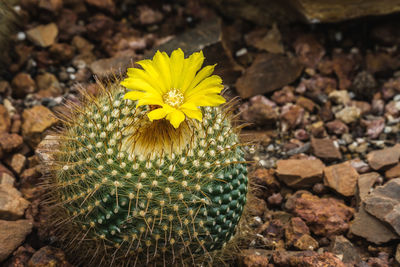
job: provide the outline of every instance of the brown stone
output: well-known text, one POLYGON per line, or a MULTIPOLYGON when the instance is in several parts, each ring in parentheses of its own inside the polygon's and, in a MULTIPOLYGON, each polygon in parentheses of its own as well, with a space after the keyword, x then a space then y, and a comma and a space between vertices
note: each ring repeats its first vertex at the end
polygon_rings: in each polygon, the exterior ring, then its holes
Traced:
POLYGON ((11 119, 6 108, 5 109, 4 105, 0 104, 0 132, 8 132, 10 129, 11 123, 11 119))
POLYGON ((21 193, 13 187, 6 185, 0 185, 0 219, 9 220, 16 220, 22 218, 26 209, 29 205, 28 201, 21 197, 21 193))
POLYGON ((394 166, 388 169, 385 173, 386 180, 387 179, 400 178, 400 163, 399 163, 394 166))
POLYGON ((362 203, 372 190, 375 183, 378 182, 381 177, 379 173, 375 172, 371 172, 360 175, 358 181, 358 195, 360 202, 361 200, 362 203))
POLYGON ((324 48, 313 35, 309 35, 301 34, 296 40, 293 45, 295 49, 297 55, 301 63, 305 66, 311 68, 315 68, 321 60, 325 54, 325 50, 324 48))
POLYGON ((311 112, 315 109, 316 105, 313 101, 305 97, 301 96, 297 98, 296 103, 298 105, 302 107, 306 110, 310 112, 311 112))
POLYGON ((50 48, 49 51, 52 57, 53 58, 61 62, 66 62, 72 60, 75 54, 74 47, 66 43, 55 43, 57 44, 53 44, 50 48))
POLYGON ((299 77, 303 68, 296 59, 277 54, 259 54, 256 58, 253 63, 237 81, 236 84, 236 88, 239 94, 243 98, 248 98, 256 95, 268 93, 273 91, 292 82, 299 77))
POLYGON ((1 172, 3 173, 0 173, 0 185, 5 185, 13 187, 15 183, 15 178, 10 174, 5 172, 1 172))
POLYGON ((22 132, 24 137, 32 147, 35 147, 41 140, 43 132, 58 122, 58 121, 50 110, 43 106, 36 106, 30 109, 25 109, 22 116, 23 117, 22 132))
POLYGON ((139 15, 139 19, 140 23, 144 25, 155 24, 161 22, 163 18, 163 14, 162 13, 147 6, 140 6, 138 7, 139 15))
POLYGON ((342 121, 347 124, 349 124, 356 121, 360 118, 361 112, 362 111, 358 108, 353 106, 348 106, 337 112, 335 114, 336 119, 338 119, 342 121))
POLYGON ((368 162, 372 169, 376 170, 380 170, 389 167, 398 163, 400 155, 400 144, 396 144, 395 146, 379 150, 376 150, 371 152, 367 154, 367 158, 368 162))
POLYGON ((0 242, 0 262, 4 261, 25 239, 28 234, 32 231, 32 222, 28 220, 8 221, 0 220, 0 240, 3 242, 0 242))
POLYGON ((0 133, 0 146, 2 150, 6 153, 9 153, 18 149, 22 146, 23 142, 23 140, 21 136, 17 134, 0 133))
POLYGON ((99 59, 91 63, 89 67, 93 74, 100 76, 107 76, 117 72, 125 72, 128 67, 132 64, 132 59, 128 57, 113 57, 111 58, 99 59))
POLYGON ((73 267, 66 259, 65 253, 61 250, 61 249, 49 246, 45 246, 36 251, 31 258, 28 263, 28 267, 50 267, 54 266, 67 267, 73 267))
POLYGON ((341 258, 342 261, 347 264, 353 264, 351 265, 358 264, 361 260, 361 258, 357 250, 351 242, 343 236, 335 236, 333 238, 329 248, 329 251, 341 258))
POLYGON ((396 178, 391 180, 382 186, 376 187, 373 192, 368 195, 365 199, 365 207, 366 211, 380 220, 389 224, 400 236, 400 178, 396 178))
POLYGON ((306 251, 307 250, 314 250, 319 247, 319 243, 312 237, 308 234, 304 234, 306 235, 303 235, 294 242, 293 245, 296 248, 300 250, 306 251))
POLYGON ((293 213, 304 220, 314 234, 327 236, 345 233, 349 227, 349 220, 353 217, 354 210, 336 199, 332 198, 319 198, 316 196, 309 194, 303 194, 294 200, 293 213))
POLYGON ((301 252, 293 251, 276 251, 273 255, 274 266, 279 267, 325 267, 329 266, 342 267, 346 267, 346 265, 338 258, 333 254, 329 252, 325 252, 320 254, 316 252, 312 251, 299 251, 301 252))
POLYGON ((252 195, 249 195, 246 203, 248 211, 251 216, 257 216, 261 218, 263 217, 264 213, 266 213, 268 209, 267 206, 266 202, 262 199, 256 197, 252 195))
POLYGON ((28 94, 35 92, 36 88, 35 81, 31 78, 30 74, 24 73, 18 73, 13 79, 11 84, 13 89, 12 91, 14 96, 17 98, 23 98, 28 94))
POLYGON ((316 159, 290 159, 288 160, 278 160, 277 165, 276 174, 279 180, 283 181, 286 184, 291 187, 299 188, 310 187, 316 183, 321 182, 322 180, 323 169, 325 166, 320 160, 316 159))
POLYGON ((251 249, 242 250, 239 256, 239 261, 241 265, 241 266, 248 267, 269 267, 269 260, 271 256, 272 253, 270 251, 264 250, 251 249))
POLYGON ((354 235, 359 236, 364 238, 370 242, 377 244, 382 244, 400 238, 390 227, 386 225, 376 218, 365 211, 364 206, 365 205, 361 205, 358 212, 355 215, 355 217, 350 226, 350 233, 354 235))
POLYGON ((295 98, 294 91, 294 87, 290 86, 285 86, 280 90, 275 91, 271 97, 271 100, 280 105, 283 105, 292 102, 294 102, 295 98))
POLYGON ((359 177, 359 175, 353 167, 350 162, 351 161, 347 161, 342 163, 329 166, 329 167, 324 168, 324 184, 328 186, 344 196, 351 196, 355 195, 357 182, 359 177))
POLYGON ((259 143, 264 146, 270 144, 272 139, 271 138, 272 134, 271 133, 272 130, 242 130, 239 137, 242 143, 250 143, 254 144, 255 143, 259 143))
POLYGON ((251 32, 245 35, 245 40, 248 45, 256 48, 262 51, 263 50, 272 53, 280 53, 280 54, 284 53, 284 49, 281 38, 281 34, 278 28, 276 22, 269 31, 264 28, 258 29, 251 32))
POLYGON ((293 129, 297 126, 302 123, 304 116, 304 109, 301 107, 297 105, 287 104, 282 109, 280 119, 281 117, 282 123, 282 130, 283 132, 289 130, 289 129, 293 129))
POLYGON ((271 169, 261 168, 259 168, 249 173, 248 178, 249 176, 249 182, 254 185, 253 190, 253 194, 257 197, 262 198, 260 199, 265 199, 270 195, 274 193, 279 191, 280 186, 279 182, 275 178, 271 169))
POLYGON ((9 159, 8 165, 13 169, 15 173, 20 174, 24 169, 26 165, 27 161, 26 157, 23 155, 19 153, 15 154, 9 159))
POLYGON ((339 147, 336 147, 331 139, 327 138, 319 139, 321 138, 312 138, 311 141, 311 146, 313 150, 313 153, 316 157, 330 161, 331 160, 339 160, 343 157, 342 156, 338 148, 339 147))
POLYGON ((261 96, 254 96, 247 102, 240 107, 241 115, 242 119, 247 122, 252 124, 252 126, 259 126, 265 128, 276 128, 276 122, 278 118, 278 113, 275 107, 273 107, 265 97, 261 96))
POLYGON ((317 248, 318 248, 318 242, 310 236, 310 232, 309 229, 305 223, 302 219, 298 217, 293 217, 295 218, 291 218, 289 223, 285 230, 285 235, 286 241, 288 246, 293 246, 298 249, 303 250, 313 250, 317 248))
POLYGON ((333 120, 335 121, 331 121, 325 124, 325 126, 329 133, 335 134, 336 135, 340 135, 344 133, 348 133, 349 131, 348 127, 346 124, 339 120, 333 120))
POLYGON ((55 43, 55 40, 58 34, 58 29, 56 24, 54 23, 49 23, 51 24, 37 26, 27 31, 26 32, 27 36, 32 42, 41 47, 48 47, 55 43))
POLYGON ((39 170, 39 166, 34 166, 36 167, 29 168, 22 172, 20 176, 20 190, 23 195, 26 199, 30 200, 34 199, 34 197, 38 195, 41 189, 42 188, 37 185, 40 181, 41 173, 39 170))
POLYGON ((40 0, 39 3, 39 7, 45 9, 54 13, 58 12, 62 7, 63 5, 63 0, 40 0))

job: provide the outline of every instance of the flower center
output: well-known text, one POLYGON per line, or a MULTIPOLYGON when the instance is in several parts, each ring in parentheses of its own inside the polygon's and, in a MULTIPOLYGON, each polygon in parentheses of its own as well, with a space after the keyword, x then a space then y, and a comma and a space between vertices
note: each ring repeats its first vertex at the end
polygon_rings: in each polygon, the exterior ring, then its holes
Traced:
POLYGON ((175 108, 180 106, 183 103, 184 99, 184 95, 177 89, 172 89, 163 95, 163 99, 165 103, 175 108))

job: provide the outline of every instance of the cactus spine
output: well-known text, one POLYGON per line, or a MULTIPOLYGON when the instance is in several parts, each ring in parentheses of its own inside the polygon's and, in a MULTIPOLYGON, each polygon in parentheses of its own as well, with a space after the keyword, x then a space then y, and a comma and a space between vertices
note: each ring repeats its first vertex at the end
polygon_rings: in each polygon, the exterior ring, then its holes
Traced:
POLYGON ((74 105, 72 116, 64 116, 64 128, 56 135, 61 144, 54 153, 55 162, 47 162, 52 174, 49 189, 52 203, 51 215, 57 228, 56 235, 65 242, 73 257, 80 263, 109 266, 113 264, 125 266, 158 263, 164 264, 185 261, 221 248, 234 234, 246 201, 247 185, 247 171, 236 131, 231 125, 228 107, 203 107, 204 121, 186 120, 177 130, 165 120, 150 122, 146 115, 151 106, 135 107, 135 101, 123 99, 125 91, 120 85, 112 84, 106 86, 100 85, 104 92, 98 97, 86 96, 85 105, 74 105))

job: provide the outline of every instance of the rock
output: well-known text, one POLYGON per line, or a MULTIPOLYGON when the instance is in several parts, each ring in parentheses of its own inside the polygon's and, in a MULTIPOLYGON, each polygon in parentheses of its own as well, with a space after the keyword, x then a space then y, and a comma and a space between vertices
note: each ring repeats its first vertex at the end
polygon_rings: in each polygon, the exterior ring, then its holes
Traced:
POLYGON ((255 59, 253 63, 237 81, 236 84, 236 88, 239 94, 243 98, 248 98, 257 95, 271 92, 296 80, 300 75, 303 68, 295 58, 290 58, 283 55, 275 54, 259 54, 255 59))
POLYGON ((357 250, 351 242, 343 236, 341 235, 342 236, 337 236, 333 237, 332 241, 329 248, 329 252, 331 252, 340 258, 343 262, 343 263, 350 264, 355 265, 353 264, 358 264, 361 260, 361 258, 357 250))
POLYGON ((317 248, 318 248, 318 242, 310 236, 310 232, 309 229, 302 219, 298 217, 295 217, 291 218, 288 226, 286 227, 285 231, 285 235, 286 241, 288 246, 293 246, 298 249, 303 250, 313 250, 317 248))
POLYGON ((241 115, 242 119, 247 122, 254 124, 254 126, 258 126, 270 128, 276 128, 276 122, 278 118, 278 114, 275 108, 270 105, 267 101, 269 101, 263 96, 254 96, 247 102, 240 107, 241 115))
POLYGON ((289 103, 289 104, 285 105, 282 109, 280 117, 282 121, 282 129, 280 129, 284 132, 290 129, 294 129, 297 126, 302 123, 304 116, 304 109, 301 107, 297 105, 293 105, 289 103))
POLYGON ((358 158, 355 158, 350 161, 352 166, 356 169, 357 172, 361 174, 361 173, 365 173, 371 171, 371 170, 368 164, 364 161, 358 158))
POLYGON ((342 163, 329 166, 329 167, 324 168, 324 184, 328 186, 336 191, 341 194, 347 197, 355 195, 357 182, 359 178, 359 175, 355 169, 354 169, 349 161, 347 161, 342 163))
POLYGON ((241 142, 246 143, 255 143, 253 142, 259 143, 264 146, 270 144, 272 135, 271 132, 273 130, 247 130, 245 129, 240 132, 240 136, 239 137, 241 141, 241 142))
POLYGON ((332 91, 328 96, 330 100, 331 99, 334 103, 342 105, 346 105, 350 104, 351 100, 350 96, 349 95, 347 90, 334 90, 336 91, 332 91))
POLYGON ((239 261, 241 265, 239 266, 248 267, 269 267, 269 260, 272 254, 272 252, 267 250, 251 249, 244 249, 246 250, 242 250, 239 256, 239 261))
POLYGON ((361 110, 359 108, 352 106, 348 106, 339 111, 335 113, 335 117, 340 120, 347 124, 354 122, 358 120, 361 114, 361 110))
POLYGON ((19 247, 12 253, 12 257, 11 257, 6 261, 4 263, 4 267, 24 267, 28 265, 29 260, 32 256, 35 251, 32 247, 27 244, 24 245, 19 247))
POLYGON ((20 72, 22 73, 19 73, 15 76, 14 77, 11 84, 13 89, 12 91, 14 96, 17 98, 23 98, 28 94, 35 92, 36 88, 35 81, 31 78, 30 74, 24 73, 20 72))
POLYGON ((23 144, 23 140, 21 136, 17 134, 0 133, 0 147, 5 153, 9 153, 18 149, 21 148, 22 144, 23 144))
POLYGON ((399 163, 394 166, 390 168, 386 171, 385 172, 385 178, 387 179, 400 178, 400 163, 399 163))
POLYGON ((112 13, 115 12, 115 4, 113 0, 85 0, 86 3, 97 8, 107 11, 112 12, 112 13))
POLYGON ((360 111, 362 116, 367 115, 371 113, 372 108, 371 104, 365 101, 362 101, 352 100, 350 104, 350 106, 353 106, 359 109, 360 109, 360 111))
POLYGON ((398 264, 399 262, 400 264, 400 243, 397 247, 396 251, 395 258, 398 264))
POLYGON ((62 92, 60 84, 58 80, 55 75, 51 74, 52 73, 45 72, 45 73, 37 75, 36 79, 36 83, 39 90, 40 91, 36 94, 42 97, 56 97, 62 94, 62 92))
POLYGON ((48 47, 52 45, 55 41, 56 38, 58 34, 58 29, 56 24, 54 23, 49 23, 51 24, 37 26, 31 29, 26 32, 27 36, 32 42, 41 47, 48 47))
POLYGON ((267 198, 267 200, 268 204, 278 206, 280 206, 282 203, 283 198, 281 194, 279 193, 273 193, 272 195, 267 198))
POLYGON ((361 205, 358 212, 355 215, 355 217, 350 226, 350 233, 354 235, 359 236, 364 238, 370 242, 377 244, 382 244, 400 238, 389 226, 387 226, 379 220, 365 211, 364 206, 365 205, 361 205))
POLYGON ((369 120, 362 120, 361 123, 365 128, 366 126, 366 136, 368 136, 370 138, 375 139, 379 137, 379 136, 382 132, 385 126, 385 119, 383 118, 377 118, 379 119, 369 120))
POLYGON ((371 172, 360 175, 358 181, 358 196, 360 201, 363 202, 370 192, 372 192, 373 186, 376 182, 378 182, 381 177, 379 173, 375 172, 371 172))
POLYGON ((75 49, 79 51, 79 53, 84 54, 91 52, 94 48, 94 45, 84 38, 78 35, 75 35, 72 40, 72 44, 75 49))
POLYGON ((355 54, 350 53, 346 54, 339 50, 335 50, 332 52, 334 52, 332 56, 333 69, 335 73, 339 80, 339 89, 343 90, 347 90, 352 85, 351 78, 353 72, 356 67, 355 54))
POLYGON ((271 100, 280 105, 282 105, 286 104, 290 102, 294 102, 295 98, 294 93, 294 88, 290 86, 284 86, 282 89, 274 92, 271 98, 271 100))
POLYGON ((11 91, 11 87, 8 81, 1 80, 0 83, 0 93, 5 95, 10 93, 11 91))
POLYGON ((40 166, 34 166, 36 167, 29 168, 22 172, 20 176, 20 190, 24 197, 29 200, 33 200, 40 192, 43 188, 39 186, 38 185, 40 181, 39 178, 41 177, 40 166))
POLYGON ((395 230, 397 234, 400 234, 400 178, 396 178, 391 180, 382 186, 376 187, 374 191, 370 195, 365 198, 365 208, 367 212, 379 219, 389 224, 395 230))
POLYGON ((15 178, 10 174, 5 172, 1 172, 3 173, 0 173, 0 186, 3 185, 9 186, 13 187, 15 183, 15 178))
POLYGON ((362 71, 356 74, 353 82, 352 87, 353 92, 358 96, 363 97, 366 99, 372 99, 373 96, 376 91, 377 83, 373 75, 367 71, 362 71))
POLYGON ((306 110, 310 112, 313 112, 316 106, 316 104, 311 100, 305 97, 301 96, 297 98, 296 103, 298 105, 302 107, 306 110))
POLYGON ((346 265, 338 258, 330 252, 325 252, 320 254, 316 252, 311 251, 307 251, 303 252, 303 251, 298 252, 290 251, 276 251, 273 255, 272 260, 273 258, 274 266, 279 267, 325 267, 329 266, 342 267, 346 267, 346 265))
POLYGON ((139 15, 139 20, 141 24, 146 25, 155 24, 161 22, 163 19, 163 15, 162 13, 147 6, 140 6, 138 7, 139 15))
POLYGON ((339 120, 334 120, 325 124, 325 126, 329 133, 337 135, 340 135, 344 133, 348 133, 349 131, 349 130, 348 126, 341 121, 339 120))
POLYGON ((74 47, 66 43, 55 43, 50 47, 49 51, 52 58, 60 62, 66 62, 72 60, 75 54, 74 47))
POLYGON ((275 178, 271 169, 261 168, 259 168, 249 173, 249 180, 251 184, 255 185, 253 190, 253 194, 257 197, 263 199, 265 199, 270 195, 276 192, 279 192, 280 186, 279 182, 275 178))
POLYGON ((371 168, 375 170, 379 170, 390 167, 398 163, 400 155, 400 144, 396 144, 395 146, 379 150, 375 150, 368 153, 366 157, 371 168))
POLYGON ((32 230, 32 222, 28 220, 8 221, 0 220, 0 262, 4 261, 20 244, 24 241, 26 237, 32 230))
POLYGON ((389 14, 391 13, 400 11, 400 1, 397 0, 388 2, 373 0, 368 0, 359 2, 358 0, 340 0, 333 2, 329 2, 322 0, 291 0, 291 2, 304 17, 311 23, 322 23, 337 22, 365 16, 373 16, 389 14))
POLYGON ((277 163, 276 175, 278 179, 282 181, 286 184, 291 187, 298 188, 310 187, 314 184, 322 181, 323 168, 326 166, 319 160, 317 159, 290 159, 286 160, 278 160, 277 163))
POLYGON ((61 249, 49 246, 45 246, 36 251, 31 258, 28 263, 28 267, 50 267, 54 266, 67 267, 73 267, 66 259, 66 257, 64 253, 61 249))
POLYGON ((23 155, 19 153, 13 155, 8 163, 8 164, 12 169, 15 173, 20 174, 24 169, 26 165, 27 161, 26 157, 23 155))
POLYGON ((271 29, 267 30, 263 28, 255 30, 245 35, 245 40, 248 46, 252 46, 262 51, 263 50, 267 52, 272 53, 280 54, 284 53, 284 49, 281 38, 281 34, 278 28, 276 23, 274 23, 271 29))
POLYGON ((336 199, 332 198, 319 198, 316 196, 309 194, 302 194, 300 197, 295 199, 292 212, 297 216, 304 220, 314 234, 326 236, 336 235, 344 233, 349 229, 349 221, 352 217, 354 213, 354 210, 336 199))
POLYGON ((89 67, 93 74, 102 77, 114 74, 115 73, 121 73, 125 72, 128 67, 132 64, 132 59, 128 57, 111 57, 113 58, 99 59, 91 63, 89 67))
POLYGON ((58 122, 58 121, 50 110, 43 106, 36 106, 29 109, 25 109, 22 116, 23 117, 22 132, 23 136, 32 147, 35 147, 41 140, 43 132, 58 122))
POLYGON ((11 123, 11 119, 6 108, 5 109, 4 105, 0 104, 0 133, 3 132, 8 132, 10 131, 11 123))
POLYGON ((51 135, 47 135, 38 145, 35 151, 35 153, 41 162, 47 165, 47 166, 51 166, 53 163, 55 159, 53 152, 57 150, 57 149, 60 144, 60 142, 56 136, 51 135))
POLYGON ((256 216, 262 218, 263 216, 268 210, 266 202, 264 200, 251 195, 249 195, 247 201, 247 208, 250 216, 256 216))
POLYGON ((325 54, 325 50, 324 48, 313 35, 309 35, 301 34, 296 40, 293 45, 300 62, 305 66, 311 68, 315 68, 321 60, 325 54))
POLYGON ((319 139, 321 138, 311 138, 311 146, 313 150, 313 154, 317 157, 328 161, 335 160, 339 160, 343 157, 342 156, 338 148, 339 147, 336 147, 331 139, 327 138, 319 139))
POLYGON ((28 201, 21 197, 21 193, 13 187, 8 185, 0 185, 0 220, 16 220, 22 218, 24 214, 25 210, 29 205, 28 201))
POLYGON ((39 3, 39 7, 43 9, 45 9, 51 12, 56 13, 62 8, 63 4, 63 0, 40 0, 39 3))

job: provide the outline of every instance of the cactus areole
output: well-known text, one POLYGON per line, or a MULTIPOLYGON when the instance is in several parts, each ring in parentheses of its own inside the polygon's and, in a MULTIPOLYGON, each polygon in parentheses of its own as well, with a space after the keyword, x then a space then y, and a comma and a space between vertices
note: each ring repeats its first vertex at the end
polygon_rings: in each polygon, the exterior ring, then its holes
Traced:
POLYGON ((54 204, 51 210, 58 237, 72 253, 78 263, 85 262, 85 266, 94 265, 143 265, 151 262, 164 264, 184 261, 222 248, 234 235, 246 201, 247 187, 247 172, 236 129, 231 125, 229 112, 223 97, 219 95, 223 88, 221 79, 212 73, 215 66, 206 66, 200 70, 204 60, 203 54, 198 52, 185 59, 182 51, 178 49, 169 56, 165 53, 157 52, 153 59, 137 62, 142 68, 128 69, 128 77, 121 82, 103 86, 103 93, 96 97, 86 96, 86 101, 72 110, 72 115, 65 116, 65 126, 59 133, 60 144, 52 166, 51 193, 54 204))

